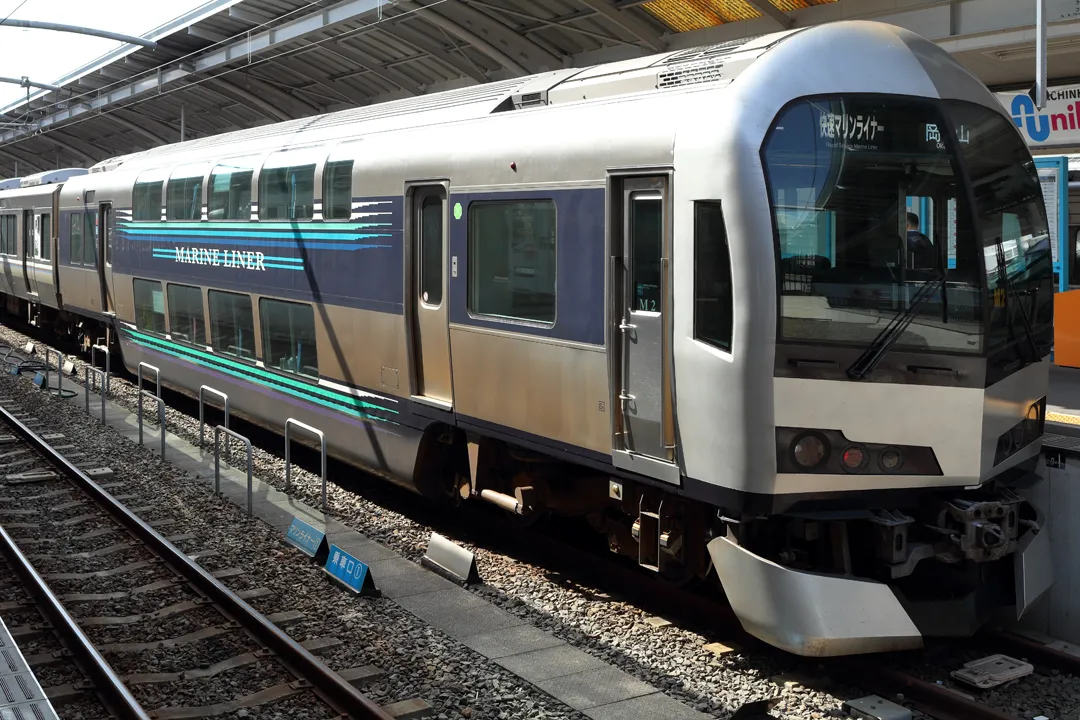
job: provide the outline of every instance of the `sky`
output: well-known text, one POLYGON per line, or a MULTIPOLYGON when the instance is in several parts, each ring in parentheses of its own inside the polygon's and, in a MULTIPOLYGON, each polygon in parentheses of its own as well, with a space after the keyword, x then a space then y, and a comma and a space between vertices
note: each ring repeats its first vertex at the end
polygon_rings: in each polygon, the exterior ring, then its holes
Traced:
MULTIPOLYGON (((210 0, 57 0, 0 0, 0 20, 8 18, 43 21, 87 27, 140 36, 199 7, 217 4, 210 0)), ((116 41, 62 32, 6 27, 0 23, 0 76, 19 78, 26 76, 35 81, 57 84, 62 77, 122 45, 116 41)), ((5 108, 25 97, 26 89, 17 85, 0 83, 0 108, 5 108)))

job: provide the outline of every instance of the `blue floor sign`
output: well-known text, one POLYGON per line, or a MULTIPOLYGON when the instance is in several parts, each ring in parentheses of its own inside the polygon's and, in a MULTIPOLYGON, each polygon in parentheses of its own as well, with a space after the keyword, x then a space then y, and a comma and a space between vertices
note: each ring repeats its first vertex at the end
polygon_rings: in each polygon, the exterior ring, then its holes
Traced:
POLYGON ((310 556, 321 561, 320 552, 326 552, 326 541, 324 533, 311 525, 298 518, 294 517, 286 536, 286 540, 310 556))
POLYGON ((324 569, 329 575, 350 589, 360 594, 377 594, 367 565, 335 545, 331 544, 324 569))

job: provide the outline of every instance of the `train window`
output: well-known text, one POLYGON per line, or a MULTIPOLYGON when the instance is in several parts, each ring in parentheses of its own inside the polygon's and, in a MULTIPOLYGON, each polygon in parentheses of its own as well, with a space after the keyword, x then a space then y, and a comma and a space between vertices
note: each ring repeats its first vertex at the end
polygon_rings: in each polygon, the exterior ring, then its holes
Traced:
POLYGON ((347 220, 351 217, 352 199, 352 180, 353 160, 344 161, 328 162, 324 168, 323 181, 323 217, 327 220, 347 220))
POLYGON ((167 287, 169 326, 170 333, 173 339, 202 347, 206 345, 204 314, 202 292, 200 288, 169 283, 167 287))
POLYGON ((212 221, 223 220, 251 221, 251 199, 253 170, 245 166, 231 164, 217 166, 210 177, 208 205, 208 219, 212 221))
POLYGON ((632 260, 631 272, 633 287, 633 295, 630 299, 633 310, 639 312, 661 312, 661 265, 663 246, 663 197, 655 192, 635 193, 630 196, 629 219, 631 234, 632 260))
POLYGON ((51 235, 52 231, 51 224, 51 215, 44 213, 40 217, 40 258, 44 260, 51 260, 51 235))
POLYGON ((915 100, 838 96, 793 102, 776 117, 762 151, 777 248, 779 291, 779 339, 795 342, 845 346, 865 352, 876 346, 884 328, 911 311, 895 343, 897 351, 980 353, 983 342, 983 315, 979 250, 973 231, 965 179, 957 159, 965 146, 952 134, 938 105, 915 100), (949 227, 950 200, 958 200, 956 234, 949 227))
POLYGON ((248 295, 244 295, 210 290, 209 294, 211 333, 211 343, 214 351, 251 361, 256 360, 253 314, 251 299, 248 295))
POLYGON ((172 221, 198 221, 202 219, 202 191, 205 166, 201 165, 179 167, 169 180, 166 190, 166 219, 172 221))
POLYGON ((83 256, 83 213, 73 213, 70 217, 69 261, 68 262, 73 265, 81 265, 83 256))
POLYGON ((166 333, 164 300, 161 282, 134 278, 133 283, 136 327, 140 330, 162 335, 166 333))
POLYGON ((260 176, 259 199, 259 217, 263 220, 309 220, 313 218, 314 202, 314 182, 315 164, 299 166, 270 168, 263 168, 260 176))
POLYGON ((145 221, 156 222, 161 220, 162 180, 152 182, 137 182, 134 187, 132 205, 132 217, 134 221, 145 221))
POLYGON ((313 308, 308 305, 261 298, 259 305, 265 367, 308 376, 315 378, 319 377, 315 324, 313 308))
POLYGON ((420 211, 420 283, 421 297, 424 303, 436 307, 441 306, 443 279, 443 202, 441 197, 429 196, 423 199, 420 211))
POLYGON ((518 201, 487 201, 470 203, 469 210, 468 287, 468 309, 475 314, 550 324, 554 323, 556 314, 556 207, 552 199, 518 201))
POLYGON ((12 214, 0 216, 0 254, 7 255, 17 255, 17 216, 12 214))
POLYGON ((733 308, 732 274, 728 241, 721 204, 717 202, 695 202, 695 249, 694 259, 695 275, 694 292, 695 296, 694 335, 697 339, 730 352, 732 346, 733 308))
POLYGON ((83 259, 82 264, 86 267, 95 267, 97 258, 97 212, 86 212, 82 214, 84 219, 83 228, 83 259))

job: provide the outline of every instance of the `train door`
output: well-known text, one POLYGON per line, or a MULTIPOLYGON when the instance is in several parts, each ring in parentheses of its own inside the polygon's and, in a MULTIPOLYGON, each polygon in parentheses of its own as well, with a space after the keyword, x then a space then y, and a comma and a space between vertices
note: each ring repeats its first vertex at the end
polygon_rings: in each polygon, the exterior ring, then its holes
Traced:
POLYGON ((414 398, 447 410, 452 408, 453 401, 449 338, 448 294, 445 290, 448 249, 447 184, 414 185, 410 190, 407 229, 411 257, 408 310, 411 336, 414 398))
POLYGON ((112 264, 112 222, 111 203, 101 203, 99 207, 98 220, 98 243, 97 254, 99 259, 97 263, 102 295, 101 311, 106 314, 111 314, 115 312, 113 291, 112 264))
POLYGON ((620 204, 614 215, 619 231, 612 234, 612 253, 621 256, 611 282, 617 299, 612 313, 614 346, 619 351, 615 371, 614 399, 618 412, 614 413, 614 460, 616 465, 669 482, 680 482, 675 453, 673 400, 671 389, 671 309, 670 292, 671 218, 668 179, 664 177, 626 178, 618 189, 620 204))
POLYGON ((33 266, 34 258, 34 215, 32 210, 23 210, 22 215, 22 270, 27 294, 37 295, 37 284, 34 275, 35 270, 33 266))

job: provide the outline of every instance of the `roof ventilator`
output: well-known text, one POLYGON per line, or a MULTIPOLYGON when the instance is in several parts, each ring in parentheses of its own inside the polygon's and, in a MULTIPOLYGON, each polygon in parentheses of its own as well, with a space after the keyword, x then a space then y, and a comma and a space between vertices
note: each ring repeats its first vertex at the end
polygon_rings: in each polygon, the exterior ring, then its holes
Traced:
POLYGON ((657 87, 661 89, 682 86, 707 83, 719 80, 724 77, 722 70, 725 58, 710 58, 702 61, 690 62, 668 67, 658 73, 657 87))
POLYGON ((541 91, 520 93, 513 93, 512 99, 515 110, 538 106, 546 106, 548 103, 548 94, 546 90, 541 91))

